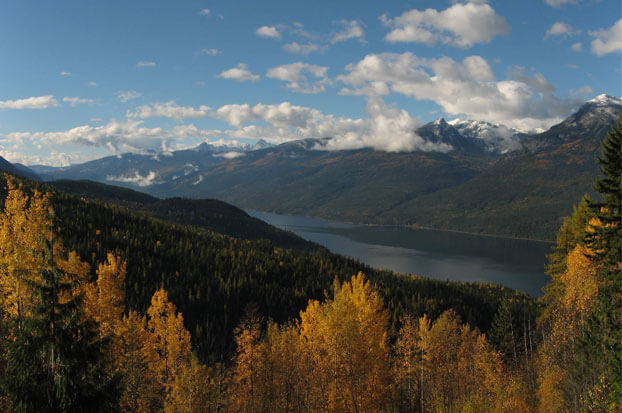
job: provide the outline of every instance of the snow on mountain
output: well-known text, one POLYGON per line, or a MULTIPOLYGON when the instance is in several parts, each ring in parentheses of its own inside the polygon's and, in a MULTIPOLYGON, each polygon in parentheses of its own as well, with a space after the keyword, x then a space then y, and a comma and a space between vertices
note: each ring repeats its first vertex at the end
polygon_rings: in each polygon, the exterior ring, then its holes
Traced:
POLYGON ((463 136, 483 141, 486 148, 489 152, 505 153, 519 148, 521 139, 528 135, 525 132, 499 124, 493 124, 485 121, 463 120, 458 118, 447 122, 451 125, 463 136))

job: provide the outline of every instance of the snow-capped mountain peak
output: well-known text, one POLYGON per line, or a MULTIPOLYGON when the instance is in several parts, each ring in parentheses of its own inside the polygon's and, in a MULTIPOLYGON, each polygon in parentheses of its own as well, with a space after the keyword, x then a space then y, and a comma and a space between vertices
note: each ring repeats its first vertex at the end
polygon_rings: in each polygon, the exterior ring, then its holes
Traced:
POLYGON ((622 99, 608 95, 604 94, 602 94, 592 99, 587 101, 586 103, 593 103, 598 105, 599 106, 618 105, 622 105, 622 99))

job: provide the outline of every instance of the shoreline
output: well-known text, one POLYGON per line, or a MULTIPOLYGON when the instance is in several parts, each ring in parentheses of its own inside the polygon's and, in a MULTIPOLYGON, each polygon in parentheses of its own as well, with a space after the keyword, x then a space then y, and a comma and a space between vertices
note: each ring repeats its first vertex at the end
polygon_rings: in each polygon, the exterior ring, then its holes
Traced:
POLYGON ((302 217, 321 220, 337 224, 341 224, 365 226, 383 227, 392 228, 401 228, 413 230, 423 230, 432 231, 447 232, 491 238, 496 238, 544 243, 554 245, 556 241, 550 240, 504 235, 485 233, 480 233, 467 231, 437 228, 424 226, 416 224, 386 224, 364 223, 349 221, 338 221, 318 216, 301 215, 297 214, 281 213, 273 211, 262 211, 251 209, 243 209, 246 211, 251 211, 259 213, 264 213, 281 215, 293 217, 302 217))

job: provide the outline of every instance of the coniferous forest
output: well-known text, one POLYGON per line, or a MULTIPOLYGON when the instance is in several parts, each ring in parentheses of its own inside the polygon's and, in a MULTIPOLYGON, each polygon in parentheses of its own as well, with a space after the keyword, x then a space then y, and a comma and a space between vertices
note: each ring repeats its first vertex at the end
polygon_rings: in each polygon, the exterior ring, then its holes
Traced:
POLYGON ((545 412, 577 411, 616 412, 622 408, 622 226, 621 221, 622 122, 618 122, 602 143, 601 177, 595 182, 596 197, 583 197, 561 227, 546 270, 552 279, 541 300, 495 285, 452 283, 376 270, 320 248, 287 249, 267 239, 241 239, 178 223, 132 212, 126 207, 71 196, 56 188, 6 175, 2 178, 2 211, 0 221, 0 410, 11 412, 137 411, 198 412, 545 412))

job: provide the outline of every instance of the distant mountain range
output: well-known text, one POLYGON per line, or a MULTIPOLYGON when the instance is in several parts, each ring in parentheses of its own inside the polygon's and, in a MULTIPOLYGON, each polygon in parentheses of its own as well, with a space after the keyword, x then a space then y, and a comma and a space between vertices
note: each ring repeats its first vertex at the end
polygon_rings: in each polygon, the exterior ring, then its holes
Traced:
POLYGON ((615 97, 602 95, 585 103, 578 111, 562 122, 541 133, 531 135, 505 126, 470 120, 436 120, 415 131, 424 139, 451 145, 450 152, 381 152, 370 149, 332 151, 320 150, 330 138, 300 140, 273 146, 263 140, 252 146, 215 146, 204 143, 193 149, 144 155, 128 154, 107 157, 82 164, 59 168, 32 166, 32 170, 44 179, 86 179, 138 189, 160 197, 218 198, 244 208, 282 213, 301 214, 355 222, 408 225, 531 238, 552 239, 562 217, 567 215, 583 194, 591 191, 592 182, 597 174, 596 158, 602 140, 622 109, 622 101, 615 97))

